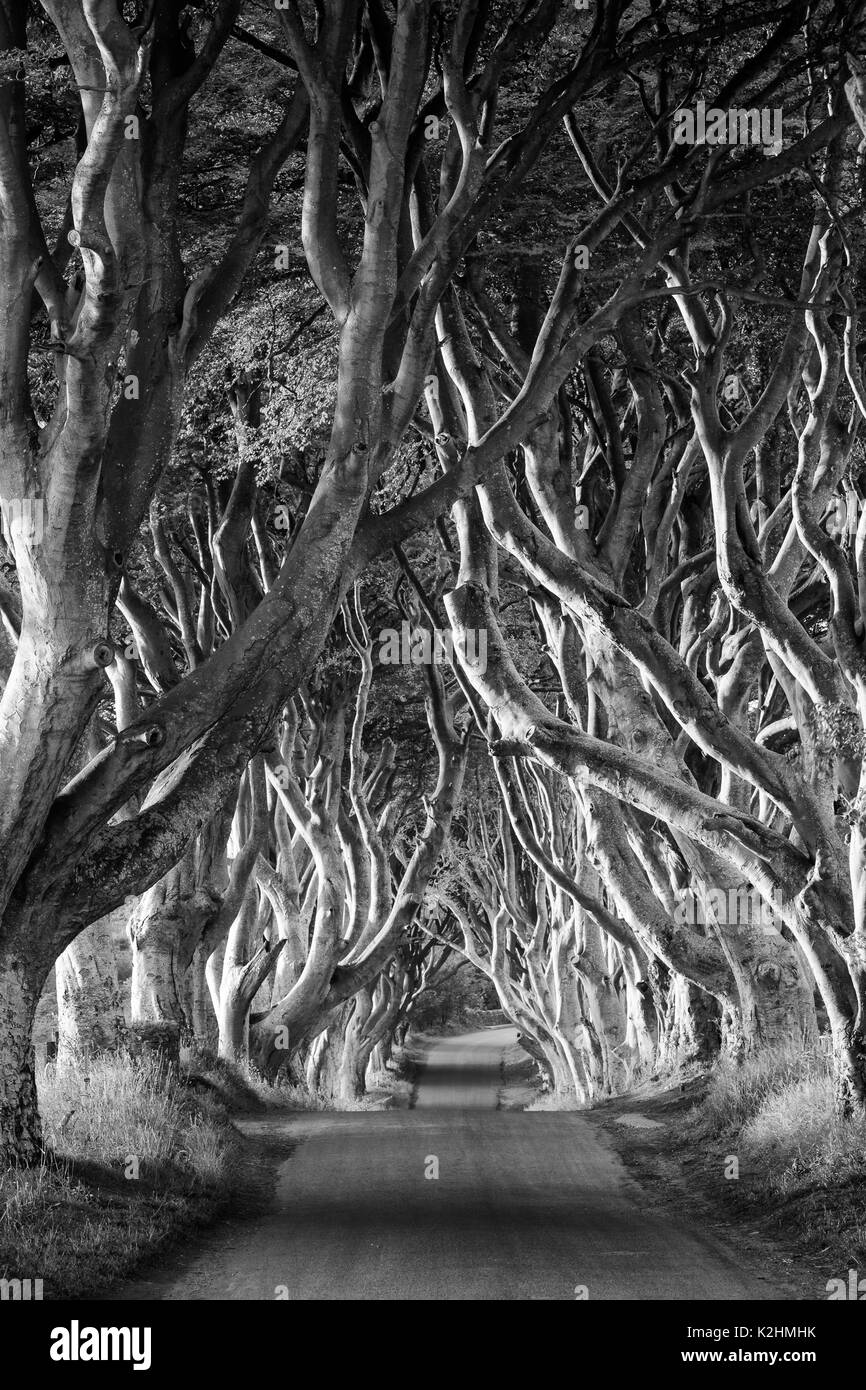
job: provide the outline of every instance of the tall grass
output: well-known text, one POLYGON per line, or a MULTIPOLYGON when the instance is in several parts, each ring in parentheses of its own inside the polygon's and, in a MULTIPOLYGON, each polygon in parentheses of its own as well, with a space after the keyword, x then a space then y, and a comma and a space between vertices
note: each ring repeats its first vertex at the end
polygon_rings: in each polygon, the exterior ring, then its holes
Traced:
POLYGON ((44 1068, 37 1080, 45 1140, 56 1153, 68 1158, 93 1160, 115 1167, 137 1167, 140 1175, 173 1169, 208 1184, 220 1181, 225 1174, 228 1146, 225 1113, 206 1104, 191 1103, 176 1078, 153 1059, 120 1057, 95 1058, 79 1068, 44 1068))
POLYGON ((831 1082, 831 1059, 827 1040, 821 1039, 808 1045, 798 1039, 779 1046, 765 1048, 738 1064, 723 1059, 711 1073, 705 1098, 701 1107, 702 1117, 708 1128, 721 1131, 740 1129, 758 1114, 768 1101, 784 1092, 790 1085, 807 1082, 830 1086, 831 1082))
POLYGON ((759 1171, 765 1184, 783 1194, 805 1186, 835 1186, 866 1175, 866 1122, 863 1118, 841 1119, 835 1112, 829 1039, 806 1046, 799 1042, 768 1049, 737 1066, 722 1062, 712 1075, 704 1101, 699 1108, 699 1127, 706 1134, 737 1135, 739 1153, 759 1171))
POLYGON ((315 1092, 311 1092, 303 1077, 294 1077, 284 1069, 274 1080, 267 1079, 250 1061, 234 1062, 218 1057, 214 1053, 198 1049, 194 1051, 181 1050, 181 1061, 187 1067, 189 1080, 212 1088, 213 1093, 222 1097, 234 1112, 258 1108, 300 1110, 321 1110, 327 1108, 327 1100, 315 1092))
POLYGON ((180 1080, 152 1060, 118 1056, 90 1060, 76 1068, 48 1066, 36 1077, 47 1153, 39 1166, 0 1172, 0 1277, 43 1279, 46 1297, 80 1297, 98 1291, 126 1273, 177 1234, 209 1219, 224 1203, 234 1183, 239 1159, 238 1136, 218 1095, 193 1096, 180 1080))

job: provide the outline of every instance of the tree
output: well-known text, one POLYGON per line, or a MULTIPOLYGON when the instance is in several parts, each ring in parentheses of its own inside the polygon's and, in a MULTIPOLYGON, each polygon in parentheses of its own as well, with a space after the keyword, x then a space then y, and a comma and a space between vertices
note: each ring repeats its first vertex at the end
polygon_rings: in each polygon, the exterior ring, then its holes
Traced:
MULTIPOLYGON (((844 72, 831 81, 831 110, 841 113, 819 172, 804 170, 814 190, 813 223, 803 228, 798 291, 756 289, 771 275, 754 243, 747 240, 747 262, 735 275, 717 233, 710 254, 693 252, 715 213, 736 197, 749 230, 756 224, 758 191, 776 176, 751 155, 711 148, 691 181, 668 184, 677 212, 692 223, 688 238, 671 253, 661 246, 660 226, 630 214, 621 224, 640 249, 651 245, 664 280, 657 293, 671 297, 686 333, 678 337, 667 313, 630 308, 619 317, 605 354, 593 349, 585 360, 580 436, 554 408, 524 442, 516 481, 503 463, 489 470, 476 488, 486 526, 503 551, 523 567, 563 698, 556 712, 535 694, 510 655, 490 584, 475 570, 445 598, 459 652, 479 627, 487 633, 487 667, 465 659, 466 673, 489 713, 493 757, 531 758, 573 780, 601 877, 629 926, 657 959, 719 1000, 726 1046, 735 1054, 813 1026, 807 965, 820 993, 832 1031, 840 1111, 863 1107, 866 1081, 858 918, 860 843, 856 790, 862 738, 857 696, 864 624, 855 595, 854 544, 841 545, 819 523, 850 470, 865 400, 855 351, 860 254, 849 196, 855 146, 842 92, 844 72), (710 910, 697 931, 676 914, 676 893, 687 882, 704 902, 741 884, 757 891, 775 918, 731 923, 710 910), (766 305, 760 323, 772 368, 739 366, 752 305, 766 305), (796 737, 796 758, 771 751, 768 739, 781 730, 796 737)), ((526 342, 509 330, 478 269, 466 276, 468 321, 455 304, 441 361, 464 405, 466 448, 505 375, 543 357, 557 299, 526 342), (487 368, 484 343, 499 354, 498 378, 487 368)), ((784 16, 751 69, 747 63, 714 97, 713 108, 725 108, 746 82, 796 101, 802 89, 796 67, 767 74, 766 59, 791 37, 791 16, 784 16)), ((675 77, 669 66, 639 74, 648 121, 669 158, 670 120, 662 98, 675 77)), ((616 206, 617 196, 573 116, 568 123, 578 157, 603 206, 616 206)))
MULTIPOLYGON (((28 157, 24 84, 15 58, 0 89, 4 412, 2 416, 4 531, 16 573, 2 607, 17 644, 0 703, 0 753, 6 797, 0 819, 3 873, 0 901, 0 1146, 7 1157, 31 1159, 39 1149, 30 1034, 35 1003, 53 960, 87 924, 170 873, 272 738, 280 713, 312 669, 346 593, 373 557, 453 507, 462 570, 448 603, 458 633, 494 575, 494 544, 518 544, 503 530, 502 462, 543 423, 577 364, 618 325, 626 311, 661 294, 692 303, 693 285, 658 285, 658 267, 678 265, 701 218, 804 167, 813 154, 850 139, 851 111, 839 105, 773 160, 734 162, 732 178, 707 183, 703 147, 673 145, 665 133, 666 87, 661 83, 654 159, 641 152, 570 239, 558 284, 532 348, 508 360, 509 390, 490 390, 473 370, 460 320, 473 313, 471 277, 480 236, 511 216, 512 201, 568 114, 626 73, 661 71, 719 39, 734 75, 722 82, 722 96, 799 81, 819 49, 838 88, 845 45, 857 38, 830 8, 820 11, 800 48, 801 6, 782 4, 769 37, 759 7, 692 17, 664 6, 647 19, 623 2, 605 6, 580 29, 549 0, 504 17, 466 0, 438 28, 428 4, 402 0, 393 16, 376 7, 325 3, 310 32, 299 8, 278 12, 282 33, 263 40, 280 68, 300 75, 283 97, 279 124, 251 161, 241 212, 217 267, 190 273, 184 263, 180 182, 190 121, 239 17, 239 0, 225 0, 196 39, 171 3, 124 19, 111 0, 52 0, 39 43, 62 46, 81 92, 83 132, 70 189, 68 240, 76 255, 66 268, 47 248, 28 157), (74 776, 72 760, 116 658, 109 628, 131 549, 179 433, 185 385, 265 236, 269 196, 278 170, 307 133, 301 235, 309 270, 333 317, 339 361, 327 443, 301 522, 253 608, 200 663, 180 641, 173 681, 74 776), (403 438, 415 425, 428 439, 433 426, 439 475, 419 489, 399 482, 403 438), (34 358, 46 320, 55 375, 44 423, 34 410, 34 358), (598 303, 588 291, 587 262, 608 241, 617 247, 616 288, 598 303), (514 71, 528 61, 544 72, 536 103, 499 101, 514 71), (621 250, 616 238, 648 213, 657 210, 652 236, 621 250), (425 141, 429 116, 448 119, 447 139, 435 150, 425 141), (349 210, 341 184, 342 167, 350 169, 358 199, 349 210), (26 526, 41 501, 41 524, 26 526)), ((641 810, 659 809, 703 848, 756 873, 751 836, 778 859, 776 874, 758 873, 759 886, 801 885, 806 856, 780 833, 620 751, 600 740, 527 705, 513 688, 491 623, 502 738, 568 773, 579 766, 614 796, 625 788, 641 810)), ((325 997, 335 1007, 379 976, 385 947, 346 971, 337 963, 325 997)), ((858 1095, 857 1039, 844 1040, 842 999, 833 1005, 851 1092, 858 1095)), ((0 37, 8 53, 25 48, 28 15, 19 2, 0 37)), ((788 913, 813 962, 820 953, 805 907, 788 913)), ((620 515, 634 532, 639 469, 620 515)), ((597 576, 585 591, 620 610, 597 576)), ((417 904, 399 893, 391 914, 411 916, 417 904)), ((457 786, 459 752, 451 747, 446 782, 457 786)), ((835 902, 828 932, 836 941, 842 918, 835 902)), ((778 780, 764 779, 762 793, 782 795, 778 780)), ((434 842, 418 847, 422 875, 434 842)))

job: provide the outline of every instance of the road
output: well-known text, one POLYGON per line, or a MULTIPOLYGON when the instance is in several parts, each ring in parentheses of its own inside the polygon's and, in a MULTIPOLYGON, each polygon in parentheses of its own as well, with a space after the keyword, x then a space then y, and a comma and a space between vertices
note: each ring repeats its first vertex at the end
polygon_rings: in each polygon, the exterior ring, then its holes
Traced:
POLYGON ((182 1300, 224 1299, 361 1300, 662 1300, 711 1300, 791 1298, 767 1279, 741 1268, 737 1254, 706 1232, 650 1206, 596 1126, 579 1113, 497 1111, 502 1051, 514 1041, 513 1029, 496 1029, 439 1042, 430 1053, 414 1109, 340 1113, 306 1113, 245 1124, 251 1134, 287 1126, 297 1148, 280 1169, 273 1208, 267 1215, 225 1222, 204 1238, 180 1268, 127 1287, 119 1297, 182 1300))

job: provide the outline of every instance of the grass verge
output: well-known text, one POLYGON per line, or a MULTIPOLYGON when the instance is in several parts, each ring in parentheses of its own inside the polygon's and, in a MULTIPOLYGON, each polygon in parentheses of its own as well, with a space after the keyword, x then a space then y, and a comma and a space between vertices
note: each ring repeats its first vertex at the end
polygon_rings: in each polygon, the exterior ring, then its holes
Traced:
POLYGON ((42 1279, 44 1298, 78 1298, 107 1287, 184 1233, 207 1224, 229 1205, 244 1159, 244 1141, 231 1122, 232 1110, 261 1107, 254 1090, 238 1072, 215 1078, 210 1086, 190 1086, 152 1061, 106 1056, 60 1072, 48 1065, 37 1078, 47 1153, 39 1166, 9 1170, 0 1176, 0 1278, 42 1279))
POLYGON ((740 1065, 719 1064, 710 1072, 673 1083, 644 1083, 629 1094, 608 1100, 585 1112, 587 1119, 603 1126, 611 1143, 642 1185, 648 1201, 703 1221, 709 1230, 736 1237, 737 1247, 756 1262, 777 1286, 789 1280, 797 1298, 827 1299, 830 1279, 847 1280, 848 1270, 866 1273, 866 1123, 839 1119, 834 1113, 830 1055, 823 1040, 805 1047, 798 1039, 785 1046, 769 1049, 740 1065))
POLYGON ((713 1141, 724 1141, 731 1157, 738 1159, 744 1205, 760 1212, 770 1230, 795 1230, 800 1243, 819 1252, 835 1252, 845 1267, 866 1267, 866 1119, 842 1119, 835 1113, 831 1061, 827 1039, 805 1046, 795 1043, 771 1049, 737 1067, 722 1064, 709 1078, 706 1094, 693 1113, 697 1131, 713 1141))

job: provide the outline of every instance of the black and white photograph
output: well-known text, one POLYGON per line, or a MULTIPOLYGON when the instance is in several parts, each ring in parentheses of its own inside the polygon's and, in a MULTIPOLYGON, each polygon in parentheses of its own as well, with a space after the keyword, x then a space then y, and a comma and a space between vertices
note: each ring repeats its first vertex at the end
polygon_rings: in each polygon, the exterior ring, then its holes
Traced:
POLYGON ((866 0, 0 0, 0 1339, 23 1356, 28 1377, 226 1374, 226 1347, 254 1376, 276 1371, 275 1342, 361 1359, 378 1347, 405 1373, 388 1316, 336 1325, 294 1302, 568 1302, 561 1321, 475 1334, 499 1345, 602 1341, 622 1372, 699 1377, 703 1365, 830 1368, 830 1354, 854 1354, 865 1324, 829 1303, 866 1301, 866 0))

